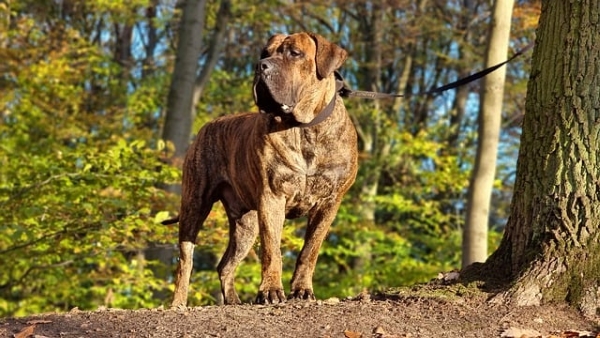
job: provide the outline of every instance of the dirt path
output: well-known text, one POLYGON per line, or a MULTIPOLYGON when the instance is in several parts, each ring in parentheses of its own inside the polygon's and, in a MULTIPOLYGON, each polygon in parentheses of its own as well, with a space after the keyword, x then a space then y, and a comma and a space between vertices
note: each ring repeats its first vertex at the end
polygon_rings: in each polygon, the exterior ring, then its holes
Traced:
POLYGON ((64 314, 51 314, 22 318, 0 318, 0 337, 35 337, 39 338, 96 337, 271 337, 345 337, 349 338, 366 337, 390 338, 407 337, 595 337, 599 329, 600 320, 585 320, 574 310, 561 306, 526 307, 514 308, 488 304, 483 295, 455 296, 451 297, 439 296, 426 297, 400 293, 395 295, 375 296, 365 295, 341 301, 336 299, 314 302, 290 302, 279 305, 212 306, 181 309, 163 309, 131 310, 103 309, 91 312, 74 310, 64 314), (566 331, 576 331, 569 335, 566 331))

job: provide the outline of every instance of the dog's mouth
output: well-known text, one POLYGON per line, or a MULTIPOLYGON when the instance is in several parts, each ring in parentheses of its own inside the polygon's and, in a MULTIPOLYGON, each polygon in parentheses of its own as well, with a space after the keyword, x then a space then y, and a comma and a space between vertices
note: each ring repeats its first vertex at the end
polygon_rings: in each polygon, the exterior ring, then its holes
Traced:
POLYGON ((291 114, 295 107, 295 103, 281 97, 278 93, 273 91, 267 83, 269 79, 265 79, 261 76, 258 76, 254 83, 253 89, 254 99, 261 113, 269 113, 277 115, 284 115, 291 114))

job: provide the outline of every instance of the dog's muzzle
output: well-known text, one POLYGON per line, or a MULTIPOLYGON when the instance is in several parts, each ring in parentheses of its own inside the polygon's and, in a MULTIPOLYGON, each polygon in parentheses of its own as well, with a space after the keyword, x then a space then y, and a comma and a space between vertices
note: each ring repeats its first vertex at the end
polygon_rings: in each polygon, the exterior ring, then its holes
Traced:
POLYGON ((267 58, 259 61, 256 67, 255 73, 254 94, 255 100, 261 111, 269 113, 279 113, 288 114, 292 113, 296 104, 291 97, 291 89, 285 78, 281 72, 280 67, 274 59, 267 58))

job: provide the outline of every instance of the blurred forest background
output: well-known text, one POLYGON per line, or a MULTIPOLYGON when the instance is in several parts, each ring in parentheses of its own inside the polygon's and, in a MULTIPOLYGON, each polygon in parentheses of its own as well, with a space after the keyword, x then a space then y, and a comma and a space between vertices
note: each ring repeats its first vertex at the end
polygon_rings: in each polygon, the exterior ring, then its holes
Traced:
MULTIPOLYGON (((0 0, 0 265, 0 316, 19 316, 38 312, 94 309, 100 306, 127 308, 154 307, 170 303, 176 255, 177 228, 158 223, 178 211, 179 196, 161 188, 180 182, 179 165, 169 160, 174 148, 162 139, 168 93, 174 65, 182 5, 178 0, 0 0)), ((427 281, 441 272, 460 267, 461 241, 469 178, 475 152, 479 90, 477 82, 440 95, 381 101, 345 100, 359 133, 360 175, 344 202, 321 253, 314 281, 317 298, 338 297, 427 281)), ((331 1, 229 0, 225 9, 219 1, 207 0, 198 71, 210 67, 212 73, 201 89, 193 120, 193 133, 214 116, 256 110, 250 93, 255 63, 270 34, 312 30, 345 47, 351 56, 341 70, 352 89, 415 93, 448 83, 482 68, 492 0, 337 0, 331 1)), ((506 220, 514 176, 529 68, 527 57, 508 64, 498 167, 490 214, 490 250, 495 249, 506 220)), ((199 236, 189 305, 218 304, 220 289, 215 267, 226 245, 227 229, 224 211, 216 207, 199 236)), ((513 51, 532 41, 540 9, 539 0, 516 1, 512 22, 511 47, 513 51)), ((238 270, 237 287, 243 301, 252 301, 260 281, 260 268, 255 249, 238 270)), ((288 284, 302 240, 303 220, 295 220, 284 228, 284 285, 288 284)))

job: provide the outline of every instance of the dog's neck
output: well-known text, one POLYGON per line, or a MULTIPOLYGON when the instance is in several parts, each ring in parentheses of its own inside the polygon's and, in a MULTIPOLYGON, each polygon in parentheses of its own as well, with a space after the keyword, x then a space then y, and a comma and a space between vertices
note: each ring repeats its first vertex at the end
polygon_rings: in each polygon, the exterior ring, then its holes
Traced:
POLYGON ((333 113, 335 109, 338 93, 343 87, 343 82, 339 81, 333 76, 330 77, 321 81, 329 81, 329 89, 322 96, 315 101, 308 101, 298 105, 293 109, 298 109, 313 110, 313 115, 312 120, 304 123, 297 121, 294 114, 290 113, 283 115, 276 115, 270 114, 269 125, 269 132, 271 133, 293 128, 311 128, 320 124, 329 118, 333 113))
POLYGON ((335 109, 338 91, 342 89, 343 82, 337 81, 335 77, 332 76, 327 79, 324 79, 324 81, 330 81, 329 90, 324 93, 322 97, 318 100, 319 104, 317 104, 314 110, 313 118, 310 122, 302 123, 295 121, 294 127, 303 128, 307 128, 315 126, 321 123, 329 118, 335 109))

